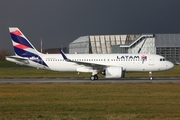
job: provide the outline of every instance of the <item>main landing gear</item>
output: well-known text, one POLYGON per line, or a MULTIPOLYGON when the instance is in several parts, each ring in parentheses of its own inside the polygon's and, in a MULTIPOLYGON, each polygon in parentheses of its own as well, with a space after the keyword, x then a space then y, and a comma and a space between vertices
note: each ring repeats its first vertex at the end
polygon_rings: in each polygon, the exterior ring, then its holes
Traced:
POLYGON ((150 70, 149 75, 149 79, 152 80, 153 80, 152 73, 150 70))
POLYGON ((98 75, 97 77, 98 71, 97 70, 93 70, 92 75, 90 78, 90 80, 94 81, 92 80, 98 80, 98 75))
POLYGON ((90 78, 90 80, 94 81, 92 80, 98 80, 98 78, 97 73, 96 75, 92 75, 90 78))

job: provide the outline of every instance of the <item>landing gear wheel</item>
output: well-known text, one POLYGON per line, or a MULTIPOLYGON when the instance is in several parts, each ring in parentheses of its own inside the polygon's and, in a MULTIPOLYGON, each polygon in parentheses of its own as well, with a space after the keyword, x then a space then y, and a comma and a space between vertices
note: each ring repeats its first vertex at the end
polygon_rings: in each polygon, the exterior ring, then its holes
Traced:
POLYGON ((94 75, 94 79, 97 80, 98 80, 98 76, 96 75, 94 75))
POLYGON ((151 80, 153 80, 153 77, 148 78, 151 80))
POLYGON ((94 75, 93 77, 92 75, 90 78, 91 81, 94 81, 95 79, 94 75))
POLYGON ((95 81, 93 80, 98 80, 98 76, 96 75, 92 75, 90 78, 90 80, 95 81))

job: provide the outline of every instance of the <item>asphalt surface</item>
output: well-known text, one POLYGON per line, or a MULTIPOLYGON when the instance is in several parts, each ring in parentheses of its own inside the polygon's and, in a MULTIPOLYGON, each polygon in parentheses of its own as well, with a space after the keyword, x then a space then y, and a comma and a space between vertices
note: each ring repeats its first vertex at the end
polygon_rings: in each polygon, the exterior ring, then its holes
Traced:
POLYGON ((152 80, 150 80, 147 78, 131 78, 115 79, 101 79, 92 81, 87 78, 88 79, 80 78, 40 78, 42 79, 36 78, 29 78, 27 79, 16 78, 12 79, 0 79, 0 84, 13 83, 11 84, 26 83, 180 83, 180 78, 156 78, 152 80))

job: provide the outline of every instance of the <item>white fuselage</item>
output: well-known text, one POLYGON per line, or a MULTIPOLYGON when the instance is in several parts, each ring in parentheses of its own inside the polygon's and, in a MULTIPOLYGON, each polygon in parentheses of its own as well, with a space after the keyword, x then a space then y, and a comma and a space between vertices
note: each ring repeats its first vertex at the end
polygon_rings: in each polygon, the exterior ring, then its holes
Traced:
MULTIPOLYGON (((77 61, 87 63, 93 63, 106 66, 118 66, 122 67, 124 71, 159 71, 168 70, 172 68, 173 68, 174 64, 170 62, 165 60, 164 57, 160 56, 161 55, 143 54, 67 54, 66 56, 73 61, 77 61), (145 58, 142 58, 142 56, 145 56, 145 58)), ((25 63, 24 65, 45 69, 56 71, 68 71, 87 72, 91 72, 93 71, 93 67, 90 67, 72 62, 69 62, 65 61, 61 55, 62 54, 41 54, 40 56, 47 65, 47 66, 42 65, 37 63, 30 60, 29 59, 29 63, 25 63)), ((10 58, 6 58, 7 60, 21 64, 23 63, 10 58)))

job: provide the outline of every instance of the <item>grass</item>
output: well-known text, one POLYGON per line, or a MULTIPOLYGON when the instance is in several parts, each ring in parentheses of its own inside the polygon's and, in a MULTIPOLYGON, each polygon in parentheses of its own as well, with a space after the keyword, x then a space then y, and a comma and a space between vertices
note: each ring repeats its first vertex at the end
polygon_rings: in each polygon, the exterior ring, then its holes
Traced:
MULTIPOLYGON (((91 73, 83 73, 77 74, 77 72, 59 72, 44 70, 32 68, 28 67, 5 61, 1 61, 0 64, 0 78, 89 78, 90 75, 91 77, 91 73)), ((180 77, 180 65, 177 65, 171 70, 159 72, 153 72, 153 77, 180 77)), ((141 77, 148 78, 149 76, 148 72, 126 72, 125 78, 126 77, 130 77, 139 78, 141 77)), ((104 76, 99 74, 99 77, 104 77, 104 76)))
MULTIPOLYGON (((146 120, 157 120, 161 119, 166 120, 176 120, 180 119, 180 83, 137 83, 133 84, 129 83, 120 84, 106 83, 66 83, 56 84, 50 83, 52 84, 0 84, 0 119, 5 120, 17 120, 21 119, 34 120, 64 120, 68 119, 73 120, 130 120, 137 120, 141 119, 146 120)), ((70 77, 89 77, 91 74, 83 74, 77 75, 77 73, 65 73, 42 70, 22 66, 7 62, 0 62, 0 78, 32 78, 30 77, 38 78, 49 77, 53 78, 70 77)), ((180 66, 177 66, 173 69, 168 71, 162 72, 155 72, 152 74, 156 77, 180 77, 180 66)), ((148 73, 130 72, 132 73, 127 72, 126 77, 148 77, 148 73)))
POLYGON ((180 84, 171 83, 161 84, 148 83, 142 84, 105 84, 101 83, 97 84, 85 83, 78 84, 66 83, 61 84, 1 84, 0 87, 0 119, 8 120, 11 119, 16 120, 20 119, 37 120, 47 120, 51 119, 58 120, 63 120, 67 119, 76 120, 121 120, 137 120, 141 119, 146 120, 146 119, 157 120, 161 119, 166 120, 176 120, 180 119, 180 84))

